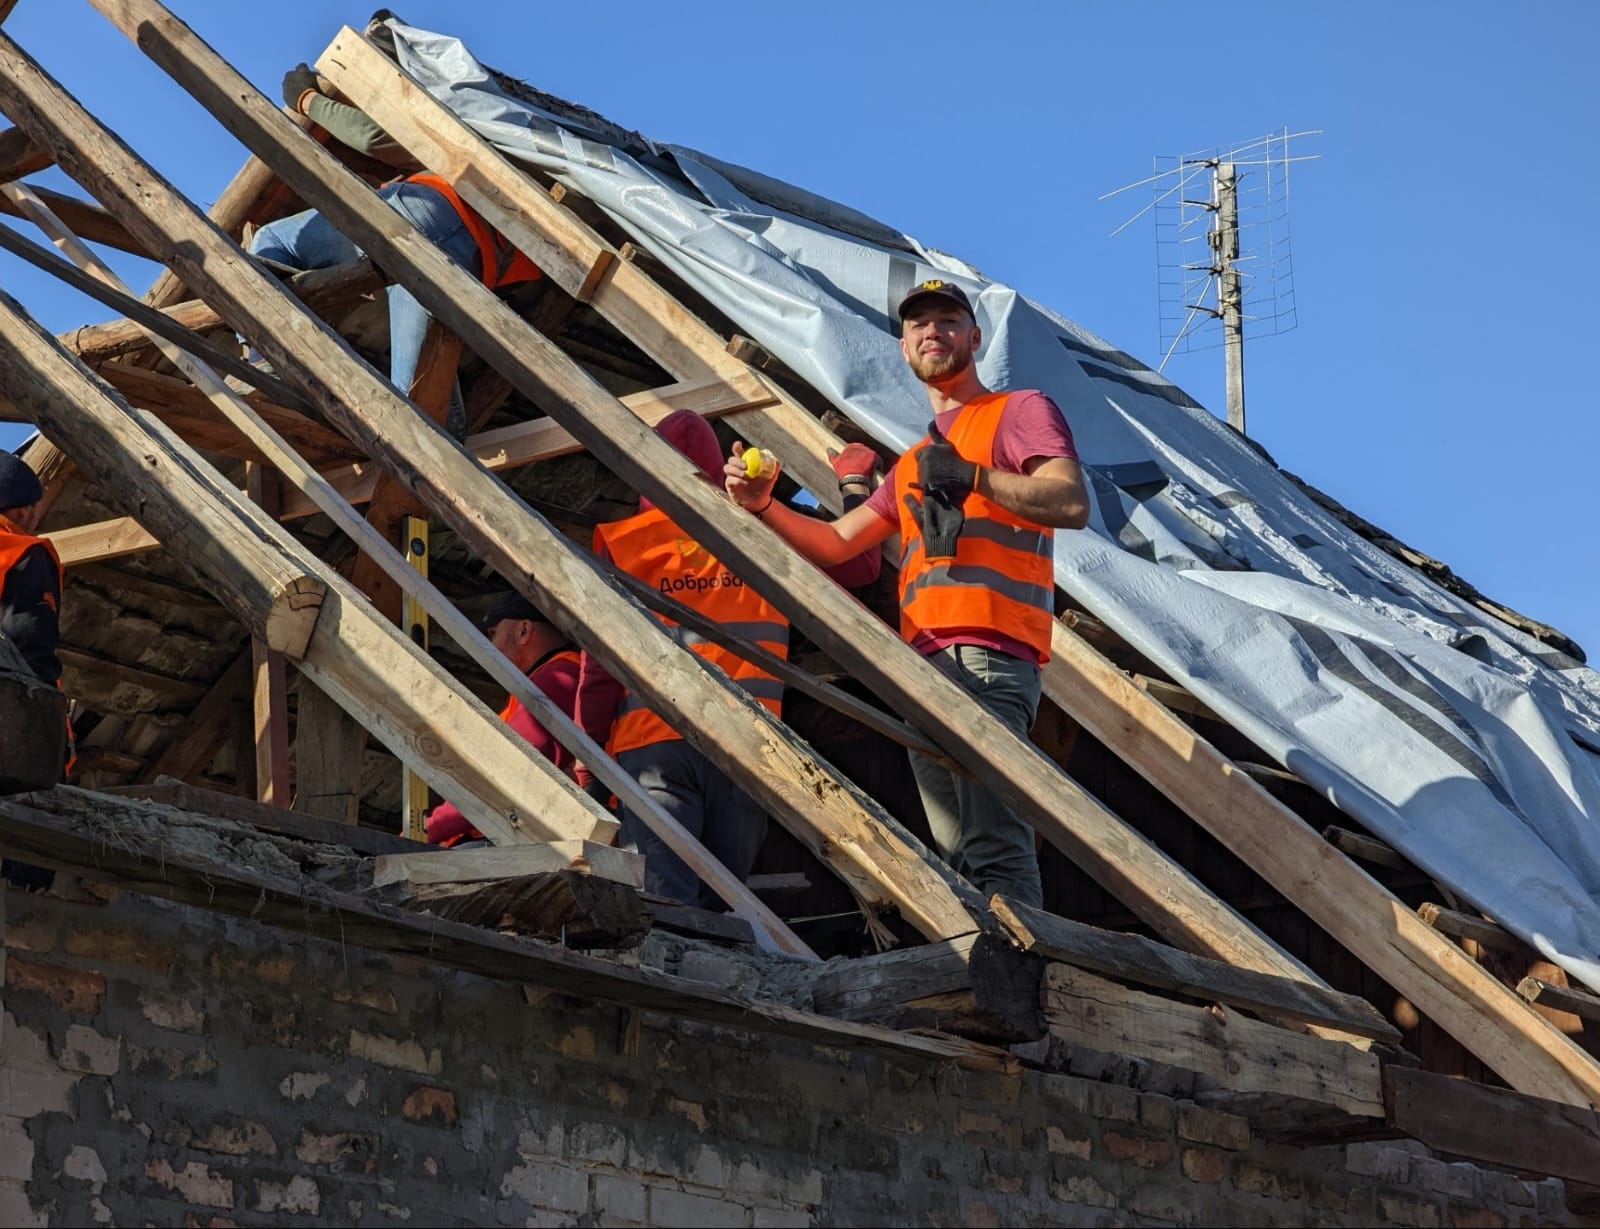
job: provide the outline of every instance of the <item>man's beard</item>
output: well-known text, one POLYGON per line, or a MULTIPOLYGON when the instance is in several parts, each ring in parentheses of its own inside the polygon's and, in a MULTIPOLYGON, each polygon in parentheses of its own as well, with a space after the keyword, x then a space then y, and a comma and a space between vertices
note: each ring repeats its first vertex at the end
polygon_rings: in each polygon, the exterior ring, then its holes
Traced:
POLYGON ((971 363, 972 357, 970 350, 952 349, 943 354, 931 355, 916 353, 910 357, 910 365, 917 378, 923 383, 935 385, 944 383, 962 374, 971 363))

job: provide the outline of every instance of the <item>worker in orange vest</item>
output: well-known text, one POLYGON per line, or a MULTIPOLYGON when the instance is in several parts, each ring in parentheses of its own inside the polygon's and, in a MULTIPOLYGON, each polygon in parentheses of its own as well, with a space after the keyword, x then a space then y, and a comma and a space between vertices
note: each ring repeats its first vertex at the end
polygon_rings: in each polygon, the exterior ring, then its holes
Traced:
MULTIPOLYGON (((585 649, 580 672, 577 711, 581 725, 674 818, 741 880, 749 874, 765 837, 768 820, 764 810, 638 696, 629 692, 585 649)), ((638 514, 595 527, 595 552, 670 597, 779 656, 788 656, 789 621, 649 501, 641 497, 638 514)), ((626 807, 622 808, 619 843, 646 855, 646 889, 688 904, 718 908, 718 900, 687 865, 626 807)), ((780 716, 783 684, 772 675, 662 617, 672 637, 721 670, 774 716, 780 716)), ((697 465, 705 482, 720 481, 722 454, 712 427, 695 411, 681 410, 665 417, 656 432, 697 465)))
MULTIPOLYGON (((775 477, 748 477, 739 445, 725 465, 725 483, 732 497, 813 561, 826 566, 873 548, 898 531, 902 544, 899 582, 902 636, 1013 731, 1026 739, 1036 713, 1054 613, 1053 530, 1083 528, 1090 510, 1070 431, 1055 402, 1038 390, 992 392, 979 380, 973 360, 983 338, 970 299, 954 282, 932 278, 913 287, 899 303, 902 354, 926 390, 934 415, 928 434, 901 457, 892 474, 864 503, 833 522, 814 521, 771 499, 775 477)), ((1042 900, 1033 830, 998 793, 915 752, 911 760, 936 846, 948 862, 987 895, 1000 892, 1034 906, 1042 900)))
MULTIPOLYGON (((417 162, 365 113, 322 92, 321 80, 304 62, 285 74, 282 89, 286 106, 311 119, 344 145, 407 172, 379 189, 379 195, 449 257, 497 291, 541 277, 540 269, 458 195, 453 186, 440 176, 417 171, 417 162)), ((265 224, 256 231, 248 246, 251 254, 295 270, 325 268, 354 261, 362 255, 360 248, 313 209, 265 224)), ((390 323, 390 381, 404 395, 411 387, 431 317, 425 308, 404 288, 394 283, 387 291, 390 323)), ((368 24, 367 35, 393 57, 393 40, 381 9, 368 24)), ((458 439, 465 435, 465 408, 458 391, 454 392, 445 427, 458 439)))
MULTIPOLYGON (((550 622, 539 608, 516 591, 507 591, 493 602, 480 622, 492 645, 528 676, 531 683, 569 717, 574 711, 580 656, 564 632, 550 622)), ((509 697, 498 716, 569 777, 575 775, 575 757, 514 697, 509 697)), ((459 847, 488 843, 453 803, 441 802, 424 818, 428 842, 446 847, 459 847)))

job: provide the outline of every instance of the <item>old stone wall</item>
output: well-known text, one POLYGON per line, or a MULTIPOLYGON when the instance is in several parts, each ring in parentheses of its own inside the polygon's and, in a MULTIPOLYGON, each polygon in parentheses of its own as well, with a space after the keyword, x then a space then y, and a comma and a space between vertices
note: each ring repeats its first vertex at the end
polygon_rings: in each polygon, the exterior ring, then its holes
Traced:
POLYGON ((1560 1181, 1535 1182, 1432 1158, 1419 1146, 1389 1143, 1295 1149, 1254 1138, 1243 1118, 1116 1086, 1061 1075, 979 1073, 815 1047, 604 1006, 326 943, 126 893, 88 892, 67 880, 49 897, 8 890, 4 900, 4 1022, 0 1042, 0 1225, 286 1225, 320 1223, 450 1225, 1168 1224, 1573 1225, 1560 1181))

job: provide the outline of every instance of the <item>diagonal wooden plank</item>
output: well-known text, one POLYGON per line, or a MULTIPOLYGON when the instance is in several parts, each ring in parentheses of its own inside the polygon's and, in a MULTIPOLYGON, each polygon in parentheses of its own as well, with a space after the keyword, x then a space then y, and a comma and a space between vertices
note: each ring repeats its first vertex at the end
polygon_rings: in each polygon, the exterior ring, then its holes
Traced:
MULTIPOLYGON (((897 903, 917 927, 944 937, 976 926, 963 901, 982 902, 854 787, 800 749, 766 710, 663 633, 658 621, 599 579, 592 565, 490 475, 484 473, 363 364, 351 362, 348 347, 253 267, 152 169, 115 140, 13 45, 0 44, 0 102, 52 148, 84 185, 135 234, 169 250, 181 277, 218 303, 280 370, 293 374, 330 417, 376 454, 478 552, 582 641, 602 651, 626 682, 652 703, 683 714, 686 730, 718 765, 806 838, 870 903, 897 903)), ((423 264, 432 272, 415 283, 439 283, 494 318, 491 331, 473 324, 474 313, 439 309, 439 296, 429 293, 429 309, 486 358, 554 348, 342 169, 162 9, 132 19, 158 44, 208 56, 207 75, 227 80, 226 94, 207 99, 233 118, 240 109, 264 147, 288 140, 294 156, 310 158, 317 170, 289 181, 300 192, 327 179, 354 189, 357 214, 336 219, 388 269, 423 264)), ((653 445, 651 464, 690 479, 687 462, 554 351, 563 372, 572 372, 653 445)), ((526 357, 511 361, 508 373, 528 370, 526 357)), ((545 384, 523 379, 546 396, 545 384)), ((719 498, 702 482, 704 498, 719 498)))

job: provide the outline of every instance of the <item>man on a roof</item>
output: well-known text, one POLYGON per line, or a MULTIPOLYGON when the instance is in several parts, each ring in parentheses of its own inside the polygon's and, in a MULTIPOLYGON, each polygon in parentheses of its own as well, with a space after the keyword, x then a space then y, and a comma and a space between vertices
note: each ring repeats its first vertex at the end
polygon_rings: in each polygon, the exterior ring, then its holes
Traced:
MULTIPOLYGON (((568 716, 574 714, 580 655, 562 631, 547 620, 543 612, 520 594, 509 590, 494 601, 480 623, 494 647, 529 677, 530 682, 568 716)), ((570 777, 575 773, 575 759, 515 697, 509 697, 499 717, 570 777)), ((445 801, 433 809, 424 820, 428 842, 449 848, 484 843, 486 839, 467 820, 455 804, 445 801)))
MULTIPOLYGON (((1053 530, 1082 528, 1088 521, 1089 506, 1069 427, 1055 403, 1040 390, 990 391, 980 380, 973 360, 983 337, 968 296, 955 283, 933 278, 914 287, 899 303, 902 354, 926 390, 935 417, 927 436, 909 449, 869 499, 834 522, 813 521, 772 500, 773 477, 748 479, 737 443, 724 472, 729 494, 815 563, 825 567, 874 548, 898 531, 902 546, 899 580, 902 636, 1016 734, 1026 739, 1036 713, 1054 613, 1053 530)), ((999 794, 914 752, 910 755, 936 847, 950 864, 986 894, 1002 893, 1034 906, 1043 903, 1033 830, 999 794)))

